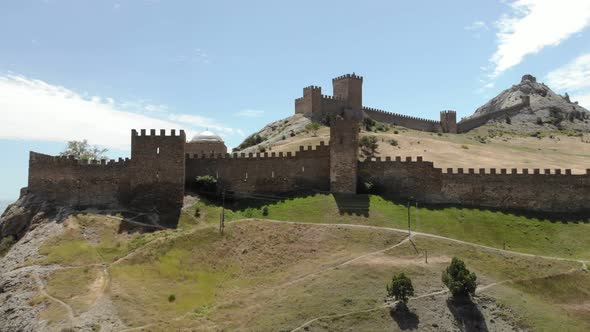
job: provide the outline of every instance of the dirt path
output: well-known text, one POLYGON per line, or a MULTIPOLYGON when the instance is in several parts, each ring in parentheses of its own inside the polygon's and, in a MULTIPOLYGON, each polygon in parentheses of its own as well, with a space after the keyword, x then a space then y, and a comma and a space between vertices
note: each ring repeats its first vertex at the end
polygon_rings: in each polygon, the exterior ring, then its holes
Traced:
MULTIPOLYGON (((581 259, 539 255, 524 253, 497 248, 465 241, 433 234, 411 231, 411 237, 420 236, 451 241, 457 243, 494 251, 499 252, 512 254, 524 257, 539 258, 553 260, 575 262, 579 263, 585 266, 585 264, 590 263, 590 261, 581 259)), ((388 227, 352 224, 334 224, 312 223, 306 223, 265 219, 256 219, 252 218, 250 219, 245 219, 234 221, 233 222, 253 221, 260 222, 285 223, 299 225, 319 225, 325 227, 349 227, 385 230, 404 233, 408 233, 407 229, 401 229, 388 227)))
POLYGON ((51 295, 46 291, 45 286, 43 282, 37 273, 33 272, 32 275, 35 280, 36 283, 39 291, 40 292, 46 297, 59 304, 65 308, 66 309, 69 321, 72 323, 74 322, 74 312, 70 305, 56 298, 51 295))
MULTIPOLYGON (((331 315, 327 315, 316 317, 307 321, 301 325, 290 331, 293 332, 298 331, 311 324, 319 320, 326 319, 330 319, 343 317, 351 315, 371 312, 388 308, 395 306, 399 301, 395 301, 393 302, 389 302, 383 305, 369 309, 356 311, 352 311, 341 314, 331 315)), ((478 286, 475 292, 478 293, 484 292, 490 288, 507 283, 523 281, 539 278, 537 277, 534 278, 522 279, 508 279, 496 282, 491 283, 484 286, 478 286)), ((441 295, 449 293, 449 289, 441 289, 443 290, 436 291, 418 296, 412 297, 407 301, 415 301, 424 298, 428 297, 441 295)), ((564 273, 557 273, 545 277, 550 277, 569 274, 579 271, 575 269, 572 269, 564 273)))

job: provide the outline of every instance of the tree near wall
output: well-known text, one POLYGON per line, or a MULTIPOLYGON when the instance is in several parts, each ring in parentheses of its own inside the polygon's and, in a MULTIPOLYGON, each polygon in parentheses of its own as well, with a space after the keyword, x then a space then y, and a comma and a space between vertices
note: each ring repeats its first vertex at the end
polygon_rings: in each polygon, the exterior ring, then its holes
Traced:
POLYGON ((81 141, 68 141, 67 144, 66 149, 60 153, 60 156, 68 156, 73 155, 77 159, 106 159, 105 155, 109 150, 103 147, 102 149, 95 145, 94 146, 90 146, 87 140, 85 139, 81 141))
POLYGON ((307 124, 305 128, 306 128, 306 130, 310 131, 314 137, 317 136, 318 131, 321 127, 322 126, 318 123, 314 122, 307 124))
POLYGON ((477 284, 476 280, 477 278, 475 273, 469 271, 466 267, 465 263, 457 257, 453 257, 450 265, 442 273, 442 282, 446 285, 453 296, 461 298, 464 297, 468 297, 475 294, 477 284))
POLYGON ((378 147, 378 140, 376 136, 364 136, 359 140, 359 145, 364 155, 368 157, 372 156, 375 154, 378 147))

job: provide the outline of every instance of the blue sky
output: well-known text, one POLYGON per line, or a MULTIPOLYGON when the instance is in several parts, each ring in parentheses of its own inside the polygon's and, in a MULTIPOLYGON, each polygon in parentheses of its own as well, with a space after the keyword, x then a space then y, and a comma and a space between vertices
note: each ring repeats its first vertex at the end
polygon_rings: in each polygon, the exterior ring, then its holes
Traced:
POLYGON ((101 1, 20 0, 0 2, 0 148, 3 154, 0 176, 0 199, 15 199, 20 187, 26 186, 28 150, 57 154, 68 139, 84 139, 110 149, 109 157, 129 156, 129 128, 184 128, 191 135, 207 128, 222 135, 230 147, 238 145, 245 136, 271 121, 290 116, 294 111, 294 99, 301 96, 304 85, 322 85, 326 94, 331 94, 331 78, 354 71, 364 77, 364 104, 368 106, 437 120, 440 109, 455 109, 460 117, 472 114, 475 109, 502 90, 518 82, 523 74, 530 73, 560 93, 567 92, 584 106, 590 108, 590 0, 446 1, 160 1, 155 0, 101 1))

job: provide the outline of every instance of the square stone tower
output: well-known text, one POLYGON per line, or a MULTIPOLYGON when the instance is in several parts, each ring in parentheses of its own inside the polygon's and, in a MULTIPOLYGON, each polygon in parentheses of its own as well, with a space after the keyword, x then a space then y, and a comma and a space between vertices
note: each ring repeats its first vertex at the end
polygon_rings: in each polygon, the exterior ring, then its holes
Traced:
POLYGON ((346 101, 345 109, 362 110, 362 86, 363 78, 353 73, 337 77, 332 80, 333 88, 333 97, 342 99, 346 101))
POLYGON ((131 145, 131 159, 130 180, 131 200, 129 204, 133 207, 150 210, 157 211, 161 214, 161 219, 169 219, 171 221, 163 220, 165 223, 174 222, 175 212, 179 213, 184 199, 185 153, 186 136, 183 130, 178 133, 173 129, 168 136, 165 130, 160 130, 159 136, 153 128, 148 134, 143 128, 139 134, 136 130, 132 130, 131 145), (169 218, 166 213, 170 212, 169 218))
POLYGON ((359 136, 360 120, 362 116, 360 110, 345 110, 342 114, 335 117, 330 124, 330 191, 334 193, 356 193, 357 185, 358 152, 359 136))

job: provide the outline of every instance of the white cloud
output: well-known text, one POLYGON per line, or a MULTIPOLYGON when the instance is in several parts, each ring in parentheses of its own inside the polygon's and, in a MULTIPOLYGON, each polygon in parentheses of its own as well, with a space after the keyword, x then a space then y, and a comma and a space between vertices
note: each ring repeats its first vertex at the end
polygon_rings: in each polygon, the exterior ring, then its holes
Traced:
POLYGON ((195 127, 210 127, 232 134, 236 130, 217 125, 212 119, 190 115, 165 113, 166 118, 158 118, 130 111, 123 107, 112 98, 102 98, 98 96, 86 98, 71 90, 22 76, 9 74, 0 76, 0 135, 0 139, 16 139, 61 142, 72 140, 88 139, 90 143, 123 150, 130 149, 130 129, 167 129, 165 130, 187 128, 187 136, 193 135, 195 127), (189 124, 184 127, 179 123, 189 124), (192 121, 182 121, 188 119, 192 121))
POLYGON ((586 93, 582 95, 572 96, 572 100, 574 101, 578 101, 580 106, 581 106, 589 110, 590 110, 590 91, 586 91, 586 93))
POLYGON ((590 0, 517 0, 510 4, 511 12, 502 16, 496 23, 498 45, 496 50, 490 59, 493 69, 489 77, 494 78, 510 68, 520 63, 526 55, 537 53, 547 46, 556 46, 590 24, 590 0))
POLYGON ((487 24, 483 21, 474 21, 473 23, 468 26, 467 26, 463 29, 472 31, 475 30, 489 30, 489 28, 487 24))
POLYGON ((246 110, 242 110, 235 113, 236 116, 245 117, 260 117, 264 112, 263 110, 245 109, 246 110))
POLYGON ((553 88, 563 90, 567 89, 574 90, 578 90, 586 88, 590 88, 590 53, 579 56, 564 66, 550 72, 547 76, 548 85, 553 88))
POLYGON ((567 64, 548 73, 546 77, 549 86, 563 92, 568 92, 572 101, 578 101, 580 105, 590 110, 590 52, 579 56, 567 64))
POLYGON ((170 114, 168 118, 172 121, 209 129, 219 131, 230 134, 233 134, 237 132, 235 128, 226 127, 221 125, 209 118, 201 116, 196 115, 182 114, 170 114))

